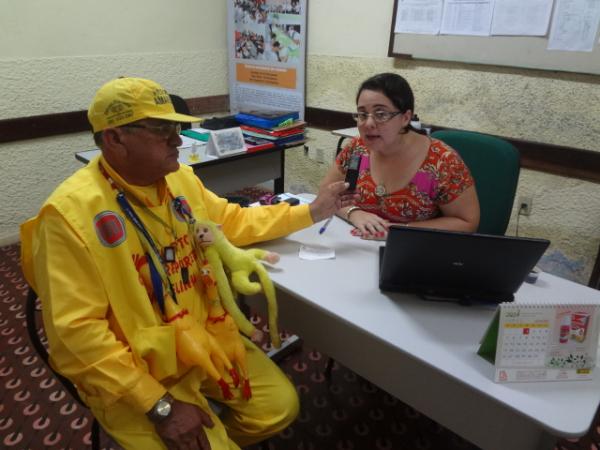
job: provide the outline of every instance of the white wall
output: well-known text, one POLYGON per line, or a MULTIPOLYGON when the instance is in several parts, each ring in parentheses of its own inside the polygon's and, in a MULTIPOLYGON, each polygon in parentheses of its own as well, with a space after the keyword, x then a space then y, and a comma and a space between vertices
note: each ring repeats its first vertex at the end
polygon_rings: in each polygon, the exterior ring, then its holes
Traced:
POLYGON ((393 0, 379 0, 368 2, 357 0, 308 0, 308 55, 347 57, 370 57, 385 58, 387 53, 389 34, 391 28, 393 0))
POLYGON ((208 50, 226 47, 226 36, 224 32, 226 4, 224 0, 177 0, 170 2, 159 0, 105 0, 100 2, 91 0, 4 0, 1 7, 0 24, 2 35, 0 42, 0 55, 5 59, 69 57, 103 55, 117 55, 135 53, 152 53, 208 50))
POLYGON ((213 71, 214 57, 204 60, 194 56, 224 52, 226 47, 225 18, 226 4, 221 0, 179 0, 171 3, 158 0, 105 0, 100 2, 88 0, 27 0, 23 1, 5 0, 0 5, 0 77, 3 93, 9 97, 0 102, 0 119, 83 109, 87 109, 89 100, 101 83, 119 75, 141 75, 163 77, 161 81, 184 95, 198 94, 197 89, 204 87, 210 94, 227 92, 222 82, 223 66, 218 66, 218 72, 213 71))
MULTIPOLYGON (((2 89, 0 119, 86 109, 95 90, 105 81, 120 75, 144 76, 161 82, 168 90, 186 97, 227 94, 226 27, 226 0, 183 0, 172 2, 138 0, 93 2, 89 0, 6 0, 0 3, 0 85, 2 89)), ((309 0, 308 35, 307 106, 344 111, 353 111, 355 91, 361 81, 374 73, 394 70, 407 78, 415 90, 417 110, 423 122, 598 151, 600 130, 600 77, 595 76, 427 61, 394 60, 386 57, 394 0, 379 0, 367 3, 361 0, 309 0)), ((533 215, 520 221, 520 232, 524 235, 547 237, 554 243, 545 263, 559 274, 584 282, 588 279, 600 240, 600 184, 523 170, 518 195, 533 196, 533 215)), ((72 154, 93 145, 89 133, 0 144, 0 193, 0 244, 17 241, 18 225, 37 211, 40 205, 57 184, 79 167, 72 154)), ((310 130, 310 151, 306 157, 301 150, 289 151, 286 170, 290 190, 314 190, 333 157, 336 139, 326 132, 310 130)), ((514 217, 508 232, 515 232, 514 217)))
MULTIPOLYGON (((422 121, 438 125, 597 151, 600 132, 600 76, 595 76, 432 61, 391 59, 386 57, 392 16, 393 0, 382 0, 366 3, 360 0, 313 1, 309 4, 307 90, 307 102, 309 106, 342 111, 353 111, 356 90, 361 81, 378 72, 390 71, 399 73, 408 79, 415 93, 416 110, 422 121)), ((545 237, 553 242, 544 259, 544 267, 560 275, 582 282, 588 281, 600 241, 600 184, 530 171, 522 169, 517 196, 533 196, 533 214, 529 217, 521 217, 519 231, 521 235, 545 237)), ((328 133, 311 129, 308 156, 300 151, 291 152, 286 160, 290 188, 296 190, 314 190, 333 157, 336 140, 328 133)), ((516 233, 516 210, 508 232, 516 233)))
MULTIPOLYGON (((226 3, 222 0, 180 0, 173 2, 154 0, 99 1, 83 0, 6 0, 0 3, 0 85, 3 91, 0 106, 0 119, 5 119, 87 109, 94 92, 106 81, 122 75, 147 77, 156 80, 171 92, 187 97, 196 97, 226 94, 226 3)), ((59 183, 81 165, 75 161, 74 153, 94 146, 90 132, 70 135, 0 144, 0 165, 4 174, 0 179, 0 244, 18 241, 18 225, 35 213, 45 199, 59 183)))

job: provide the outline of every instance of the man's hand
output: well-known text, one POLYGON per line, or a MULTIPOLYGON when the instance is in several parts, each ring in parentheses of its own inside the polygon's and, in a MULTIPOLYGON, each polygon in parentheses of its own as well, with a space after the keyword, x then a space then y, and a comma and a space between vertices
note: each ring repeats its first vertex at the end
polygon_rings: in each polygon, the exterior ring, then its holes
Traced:
POLYGON ((214 424, 212 420, 208 414, 196 405, 176 400, 172 404, 172 412, 167 418, 155 425, 155 429, 162 440, 169 450, 212 450, 205 432, 204 427, 212 428, 214 424))
POLYGON ((356 193, 347 191, 348 183, 343 181, 337 181, 321 188, 317 196, 310 205, 310 213, 314 223, 318 222, 332 216, 342 207, 350 206, 355 200, 356 193))

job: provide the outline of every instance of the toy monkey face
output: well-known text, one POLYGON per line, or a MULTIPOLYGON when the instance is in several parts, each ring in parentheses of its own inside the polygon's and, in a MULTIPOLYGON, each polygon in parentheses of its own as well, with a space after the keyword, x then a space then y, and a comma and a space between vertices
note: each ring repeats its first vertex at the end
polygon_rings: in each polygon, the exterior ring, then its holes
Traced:
POLYGON ((195 237, 198 243, 201 247, 205 247, 210 245, 215 242, 215 237, 213 232, 211 228, 201 225, 196 228, 195 233, 195 237))

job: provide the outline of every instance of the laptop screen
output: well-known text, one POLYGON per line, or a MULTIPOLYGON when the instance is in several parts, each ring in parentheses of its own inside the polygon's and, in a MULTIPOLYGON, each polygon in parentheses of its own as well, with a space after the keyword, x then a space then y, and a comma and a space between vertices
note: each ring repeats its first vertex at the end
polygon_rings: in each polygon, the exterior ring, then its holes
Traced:
POLYGON ((432 299, 465 301, 472 302, 497 302, 512 301, 517 290, 547 248, 550 242, 544 239, 489 235, 407 227, 391 227, 380 260, 380 289, 386 291, 409 292, 416 293, 432 299))

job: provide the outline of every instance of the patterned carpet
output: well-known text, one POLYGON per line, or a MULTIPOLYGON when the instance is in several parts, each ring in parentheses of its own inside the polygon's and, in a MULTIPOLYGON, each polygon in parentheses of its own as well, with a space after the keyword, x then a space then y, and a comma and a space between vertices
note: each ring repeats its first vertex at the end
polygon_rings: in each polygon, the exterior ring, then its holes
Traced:
MULTIPOLYGON (((304 348, 284 358, 280 365, 297 387, 302 407, 298 421, 262 446, 252 446, 247 450, 324 450, 392 450, 439 450, 478 449, 473 445, 364 380, 350 370, 335 364, 330 381, 323 375, 327 357, 314 349, 304 348)), ((52 450, 89 448, 91 415, 70 397, 35 353, 29 342, 26 332, 24 304, 28 287, 22 276, 19 266, 19 245, 0 247, 0 449, 45 449, 52 450)), ((600 445, 600 417, 597 416, 588 434, 579 440, 560 440, 555 450, 597 450, 600 445)), ((102 433, 101 448, 116 450, 120 448, 107 436, 102 433)), ((262 326, 261 317, 255 317, 256 325, 262 326)))

